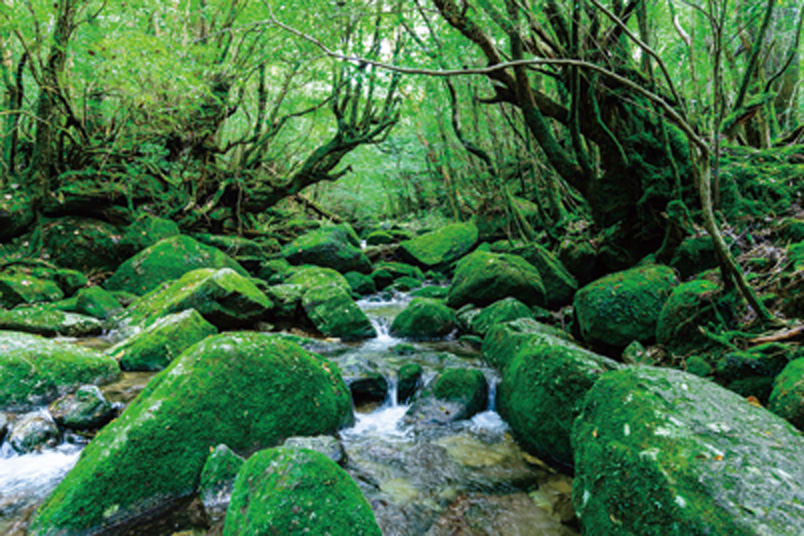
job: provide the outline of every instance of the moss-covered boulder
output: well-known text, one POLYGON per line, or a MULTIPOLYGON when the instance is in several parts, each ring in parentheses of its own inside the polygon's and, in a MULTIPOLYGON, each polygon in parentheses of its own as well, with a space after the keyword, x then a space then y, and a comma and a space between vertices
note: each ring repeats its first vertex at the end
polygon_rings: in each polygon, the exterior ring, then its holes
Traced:
POLYGON ((419 297, 446 300, 449 288, 440 286, 428 285, 413 290, 408 294, 412 297, 419 297))
POLYGON ((31 194, 23 189, 5 189, 0 194, 0 241, 16 237, 22 234, 33 224, 36 215, 34 210, 35 204, 31 194))
POLYGON ((488 401, 488 385, 484 375, 480 370, 463 368, 450 368, 443 371, 431 381, 420 394, 416 397, 404 416, 403 421, 421 427, 426 427, 446 424, 463 419, 467 419, 486 409, 488 401))
POLYGON ((41 254, 60 267, 77 270, 85 273, 114 271, 123 259, 119 246, 121 235, 117 228, 108 223, 96 219, 68 217, 44 224, 40 228, 42 247, 41 254))
POLYGON ((383 245, 396 243, 398 240, 390 232, 383 230, 376 230, 369 233, 366 237, 366 244, 370 246, 383 245))
POLYGON ((706 380, 677 370, 635 366, 603 375, 587 394, 583 412, 572 428, 576 473, 573 485, 573 502, 586 534, 650 534, 673 536, 729 534, 738 535, 796 535, 804 533, 804 513, 800 507, 804 497, 804 469, 800 462, 804 437, 784 420, 747 402, 741 397, 706 380))
POLYGON ((484 338, 482 346, 482 354, 485 361, 491 366, 502 371, 524 346, 535 343, 566 344, 573 344, 571 335, 557 328, 539 322, 531 318, 521 318, 515 320, 499 323, 492 326, 484 338))
POLYGON ((598 262, 598 257, 595 249, 590 240, 575 236, 564 239, 559 247, 558 257, 563 266, 576 278, 580 285, 584 285, 595 279, 596 275, 601 268, 598 262))
POLYGON ((376 331, 365 314, 356 304, 349 294, 340 287, 331 286, 317 288, 307 291, 302 298, 302 304, 307 316, 319 332, 326 336, 340 338, 346 340, 358 340, 376 337, 376 331))
POLYGON ((289 436, 331 433, 352 421, 351 399, 336 367, 312 356, 295 344, 260 333, 236 332, 210 337, 190 348, 154 378, 118 419, 106 426, 86 448, 77 464, 40 507, 29 529, 30 535, 94 533, 144 514, 159 506, 193 494, 210 450, 222 443, 241 453, 247 453, 278 444, 289 436))
POLYGON ((140 295, 146 294, 165 282, 178 279, 188 272, 201 268, 230 268, 243 277, 248 277, 249 273, 235 261, 219 250, 203 244, 187 236, 181 235, 165 239, 143 250, 123 263, 112 276, 104 283, 104 287, 109 290, 125 291, 140 295))
POLYGON ((455 312, 445 305, 443 301, 429 298, 414 298, 403 311, 398 314, 393 321, 390 330, 391 336, 419 340, 423 340, 439 338, 450 334, 455 329, 455 312))
POLYGON ((347 473, 325 455, 311 450, 281 447, 258 452, 247 461, 237 476, 231 502, 227 511, 223 536, 242 536, 282 534, 301 534, 343 536, 382 536, 371 507, 356 484, 347 473))
POLYGON ((508 423, 519 444, 528 452, 564 467, 571 467, 573 463, 573 450, 570 442, 572 422, 580 413, 585 395, 603 373, 620 367, 616 362, 556 338, 543 336, 531 340, 516 353, 504 370, 497 394, 497 410, 508 423))
POLYGON ((522 318, 528 318, 533 319, 533 313, 530 308, 520 301, 513 297, 507 297, 492 304, 485 308, 477 315, 472 318, 471 323, 472 332, 482 337, 495 325, 501 323, 522 318))
POLYGON ((420 267, 400 262, 381 261, 376 263, 374 266, 375 271, 384 270, 389 274, 392 280, 396 280, 403 277, 409 277, 421 281, 425 281, 425 276, 420 267))
POLYGON ((0 307, 12 308, 20 304, 31 304, 43 302, 51 302, 60 300, 65 296, 60 287, 53 281, 36 278, 21 272, 7 274, 0 274, 0 307))
POLYGON ((608 275, 585 286, 575 294, 574 305, 582 337, 590 343, 613 347, 623 348, 635 339, 647 344, 655 339, 657 321, 661 310, 678 281, 677 277, 671 268, 661 265, 645 265, 608 275))
POLYGON ((298 267, 293 269, 283 282, 286 284, 299 285, 304 288, 305 292, 309 290, 325 287, 338 287, 348 293, 351 293, 351 287, 347 279, 340 273, 330 268, 325 268, 309 265, 298 267))
POLYGON ((75 393, 66 395, 53 402, 49 407, 49 411, 55 422, 61 426, 77 430, 90 430, 100 428, 116 416, 117 408, 107 400, 96 385, 83 385, 77 389, 75 393))
POLYGON ((108 320, 123 309, 121 305, 112 294, 100 287, 94 286, 82 289, 77 293, 76 310, 78 313, 87 315, 102 320, 108 320))
POLYGON ((704 345, 709 341, 701 332, 700 327, 711 328, 711 324, 728 319, 732 316, 731 308, 726 306, 723 302, 719 285, 711 281, 702 279, 683 283, 674 288, 661 310, 657 320, 656 331, 656 341, 677 352, 685 352, 704 345))
POLYGON ((255 240, 239 236, 226 235, 203 233, 195 233, 193 238, 205 245, 216 248, 233 258, 253 258, 257 259, 264 258, 267 252, 261 243, 255 240))
POLYGON ((372 269, 371 263, 364 253, 359 249, 359 243, 354 245, 352 236, 340 226, 327 226, 309 232, 299 237, 282 248, 281 255, 293 265, 312 264, 333 269, 341 273, 352 271, 367 273, 372 269))
POLYGON ((800 430, 804 430, 804 358, 799 358, 789 362, 778 376, 774 379, 772 392, 769 399, 768 409, 788 421, 800 430))
POLYGON ((348 282, 353 293, 361 296, 376 293, 377 289, 373 279, 369 275, 352 271, 344 274, 344 276, 348 282))
POLYGON ((274 305, 272 312, 273 319, 282 322, 290 322, 301 323, 304 318, 304 312, 302 306, 302 298, 304 294, 308 289, 302 285, 294 284, 280 284, 267 287, 264 292, 274 305))
POLYGON ((767 403, 773 387, 774 380, 790 362, 804 354, 798 347, 794 347, 781 343, 767 343, 745 350, 736 350, 720 355, 715 364, 715 380, 722 385, 735 392, 745 397, 753 396, 763 404, 767 403))
POLYGON ((120 244, 121 254, 123 258, 128 258, 164 239, 175 236, 180 234, 179 226, 171 220, 155 216, 147 213, 143 213, 132 223, 123 229, 120 244))
POLYGON ((669 264, 678 271, 682 279, 686 279, 696 274, 718 266, 714 245, 710 236, 706 235, 702 236, 694 236, 685 238, 676 249, 669 264))
POLYGON ((73 296, 80 288, 85 287, 88 283, 88 278, 81 272, 69 269, 59 269, 54 274, 53 279, 59 286, 66 296, 73 296))
POLYGON ((234 482, 238 473, 245 463, 245 459, 238 455, 225 445, 221 444, 212 451, 206 461, 201 472, 199 488, 198 492, 204 506, 204 510, 214 524, 224 518, 234 487, 234 482))
POLYGON ((539 272, 529 263, 519 256, 506 254, 498 254, 478 250, 467 256, 459 262, 452 282, 448 290, 447 305, 456 308, 469 303, 479 306, 485 306, 507 297, 514 297, 528 305, 545 305, 545 290, 539 272))
POLYGON ((217 328, 208 322, 194 309, 189 309, 184 311, 162 317, 144 329, 107 350, 107 354, 119 362, 122 369, 128 371, 158 371, 167 367, 171 361, 177 357, 186 349, 209 336, 214 335, 218 332, 217 328))
POLYGON ((0 332, 0 409, 26 408, 49 403, 57 398, 75 390, 83 384, 103 384, 114 380, 119 374, 119 367, 114 360, 97 351, 80 347, 67 343, 54 341, 26 333, 0 332))
POLYGON ((6 330, 23 332, 46 336, 61 336, 76 337, 100 335, 104 327, 103 323, 94 317, 63 311, 53 307, 41 305, 35 305, 30 307, 19 307, 9 311, 0 310, 0 330, 6 330))
POLYGON ((427 269, 433 268, 438 269, 445 268, 465 255, 474 248, 478 240, 478 229, 473 223, 456 223, 403 242, 399 245, 398 254, 402 261, 411 264, 427 269))
POLYGON ((188 273, 177 280, 165 286, 159 287, 134 302, 122 313, 115 318, 121 326, 146 326, 164 316, 190 309, 195 309, 209 322, 221 329, 249 326, 268 312, 273 306, 269 299, 247 278, 228 268, 219 269, 203 268, 188 273))
POLYGON ((397 403, 402 404, 407 403, 415 394, 417 390, 421 387, 423 374, 423 368, 420 364, 413 362, 402 364, 397 373, 397 403))
POLYGON ((507 242, 493 244, 492 251, 500 251, 520 256, 536 268, 540 275, 545 289, 546 299, 546 305, 551 308, 557 308, 571 303, 574 295, 578 288, 578 283, 576 279, 550 251, 538 244, 528 244, 516 243, 512 246, 507 242))

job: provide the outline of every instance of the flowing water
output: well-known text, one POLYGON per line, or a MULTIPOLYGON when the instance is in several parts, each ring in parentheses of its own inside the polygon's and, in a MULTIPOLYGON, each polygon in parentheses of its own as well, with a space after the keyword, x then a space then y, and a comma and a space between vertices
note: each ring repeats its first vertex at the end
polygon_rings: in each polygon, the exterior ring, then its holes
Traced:
MULTIPOLYGON (((404 294, 384 298, 375 297, 358 301, 377 330, 378 336, 363 343, 327 345, 314 349, 347 370, 357 364, 380 372, 386 379, 390 390, 385 401, 358 405, 355 425, 340 434, 347 456, 346 468, 368 498, 385 536, 470 534, 475 535, 571 536, 578 533, 561 522, 573 518, 570 500, 570 480, 520 450, 510 435, 507 425, 494 410, 494 392, 500 377, 484 364, 478 353, 453 338, 441 341, 408 343, 388 335, 391 321, 410 301, 404 294), (409 406, 397 401, 397 372, 404 363, 418 362, 424 370, 424 383, 447 367, 470 367, 482 370, 490 386, 489 408, 471 419, 437 427, 424 428, 402 423, 409 406), (397 355, 395 346, 407 343, 405 355, 397 355)), ((65 443, 55 448, 20 456, 6 444, 0 450, 0 534, 22 535, 32 509, 52 490, 76 462, 82 445, 65 443)), ((109 400, 126 403, 135 397, 153 374, 127 373, 117 382, 103 389, 109 400)))

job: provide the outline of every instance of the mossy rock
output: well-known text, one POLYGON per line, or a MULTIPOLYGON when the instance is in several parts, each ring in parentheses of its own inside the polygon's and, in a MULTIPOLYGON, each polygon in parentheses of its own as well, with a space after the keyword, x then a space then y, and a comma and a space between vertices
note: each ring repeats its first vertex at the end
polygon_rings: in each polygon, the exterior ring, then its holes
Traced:
POLYGON ((224 536, 241 536, 283 534, 301 534, 343 536, 381 536, 381 531, 377 524, 371 507, 357 485, 346 472, 325 455, 308 449, 279 447, 258 452, 249 459, 238 473, 223 532, 224 536))
POLYGON ((164 316, 190 309, 195 309, 210 323, 221 329, 249 326, 268 312, 273 306, 270 300, 248 279, 229 268, 218 269, 202 268, 187 273, 179 279, 163 287, 158 288, 143 296, 117 317, 118 324, 124 327, 146 326, 164 316))
POLYGON ((381 261, 374 265, 374 270, 386 270, 394 281, 402 277, 409 277, 421 281, 425 281, 425 276, 420 267, 400 262, 381 261))
POLYGON ((123 523, 134 520, 167 503, 193 494, 210 451, 223 442, 238 453, 245 454, 278 444, 289 436, 333 433, 353 420, 349 393, 335 366, 318 359, 292 343, 260 333, 234 332, 210 337, 190 348, 153 379, 120 417, 105 427, 85 449, 76 465, 40 507, 28 530, 31 535, 60 534, 88 534, 107 530, 119 530, 123 523))
POLYGON ((515 243, 511 245, 507 242, 492 244, 492 250, 518 255, 535 267, 539 273, 545 289, 546 299, 546 305, 550 308, 557 308, 571 303, 574 295, 578 288, 578 283, 576 279, 550 251, 538 244, 531 244, 515 243))
POLYGON ((65 296, 72 296, 80 289, 84 287, 88 284, 88 279, 84 273, 75 270, 65 269, 58 269, 54 275, 53 279, 57 283, 64 293, 65 296))
POLYGON ((403 262, 415 265, 425 269, 444 269, 471 251, 478 241, 478 229, 473 223, 456 223, 402 242, 399 247, 398 254, 403 262))
POLYGON ((145 213, 140 215, 135 221, 123 229, 120 241, 121 255, 126 259, 164 239, 175 236, 180 234, 179 226, 171 220, 145 213))
POLYGON ((112 276, 103 284, 107 290, 124 291, 143 295, 153 290, 163 283, 178 279, 187 273, 200 268, 230 268, 241 276, 248 277, 248 272, 234 260, 219 250, 203 244, 187 236, 181 235, 165 239, 145 249, 123 263, 112 276))
POLYGON ((590 242, 579 237, 573 237, 565 240, 561 243, 559 248, 558 257, 563 266, 572 274, 581 285, 591 282, 595 277, 598 272, 599 268, 597 260, 597 252, 590 242))
POLYGON ((376 337, 376 331, 365 314, 355 303, 349 294, 340 287, 331 286, 316 288, 308 291, 303 295, 302 304, 307 316, 319 332, 328 337, 336 337, 346 340, 358 340, 376 337))
POLYGON ((95 286, 82 289, 77 293, 76 310, 79 313, 94 317, 100 320, 108 320, 123 309, 121 305, 112 294, 100 287, 95 286))
POLYGON ((799 506, 804 500, 804 469, 800 462, 804 437, 784 420, 705 379, 676 370, 647 367, 634 367, 604 374, 587 394, 582 414, 575 422, 572 430, 576 472, 573 484, 573 502, 585 534, 627 534, 677 536, 726 534, 737 535, 796 535, 804 533, 804 513, 799 506))
POLYGON ((473 317, 471 321, 472 332, 482 337, 495 325, 501 323, 522 318, 528 318, 533 319, 533 314, 530 308, 515 298, 509 297, 498 301, 484 308, 478 315, 473 317))
POLYGON ((285 277, 289 275, 293 272, 294 268, 288 261, 282 258, 272 259, 262 262, 257 272, 256 276, 272 285, 284 282, 285 277))
POLYGON ((801 356, 802 352, 783 343, 767 343, 742 351, 732 351, 721 356, 716 362, 715 377, 716 381, 727 388, 745 397, 754 396, 763 404, 767 403, 773 387, 774 380, 791 361, 801 356))
POLYGON ((278 321, 287 322, 301 322, 304 318, 304 312, 302 306, 302 298, 304 294, 308 289, 302 285, 296 284, 281 284, 269 286, 264 292, 274 305, 272 312, 272 318, 278 321))
POLYGON ((216 248, 232 258, 263 258, 267 255, 261 243, 254 240, 238 236, 203 233, 197 233, 192 236, 199 242, 208 246, 216 248))
POLYGON ((86 384, 105 384, 117 378, 120 371, 116 362, 100 352, 66 343, 49 340, 35 335, 7 331, 0 334, 0 409, 25 409, 48 403, 75 390, 80 386, 86 384))
POLYGON ((446 287, 429 285, 427 286, 421 287, 411 291, 410 296, 414 298, 417 297, 445 300, 448 293, 448 288, 446 287))
POLYGON ((397 372, 397 399, 396 403, 401 404, 407 403, 415 394, 422 384, 423 368, 419 363, 410 362, 402 365, 397 372))
POLYGON ((31 304, 43 302, 54 302, 62 299, 64 294, 60 287, 54 282, 33 277, 21 272, 0 275, 0 307, 11 308, 21 304, 31 304))
POLYGON ((308 265, 295 268, 283 281, 287 284, 301 285, 307 291, 324 287, 338 287, 348 293, 351 293, 351 287, 347 279, 340 273, 330 268, 324 268, 317 266, 308 265))
POLYGON ((62 311, 50 306, 41 304, 28 307, 20 307, 6 311, 0 310, 0 330, 17 331, 46 336, 58 336, 79 337, 101 335, 105 325, 96 318, 80 314, 62 311))
POLYGON ((171 361, 177 357, 186 349, 209 336, 214 335, 218 332, 217 328, 208 322, 194 309, 184 311, 159 318, 154 323, 125 340, 106 350, 106 353, 119 362, 122 369, 128 371, 158 371, 167 367, 171 361))
POLYGON ((488 401, 488 385, 484 375, 480 370, 463 368, 450 368, 443 371, 431 381, 425 388, 414 400, 403 418, 403 422, 421 427, 444 425, 459 420, 468 419, 486 409, 488 401))
POLYGON ((312 264, 333 269, 341 273, 352 271, 364 273, 369 273, 372 268, 370 261, 359 248, 359 239, 355 245, 356 236, 353 237, 354 231, 350 233, 341 226, 327 226, 309 232, 299 237, 282 248, 281 256, 294 265, 312 264))
POLYGON ((800 430, 804 430, 804 358, 799 358, 789 362, 778 376, 774 379, 772 392, 769 398, 768 409, 788 421, 800 430))
POLYGON ((450 307, 457 308, 468 303, 472 303, 478 306, 485 306, 507 297, 515 297, 527 305, 545 305, 545 290, 539 272, 529 263, 519 256, 506 254, 497 254, 478 250, 467 256, 458 263, 455 275, 448 291, 447 303, 450 307))
POLYGON ((612 360, 548 335, 534 335, 513 357, 503 371, 502 379, 497 391, 497 410, 510 427, 519 444, 525 451, 565 468, 573 466, 573 450, 570 442, 572 421, 579 415, 585 394, 606 371, 615 370, 621 366, 612 360))
POLYGON ((4 189, 0 195, 0 241, 7 240, 18 236, 24 233, 34 222, 36 214, 34 210, 35 204, 33 197, 23 189, 4 189))
POLYGON ((221 444, 212 451, 204 464, 201 474, 198 492, 204 506, 204 510, 213 523, 222 520, 230 502, 236 476, 245 463, 245 459, 238 455, 225 445, 221 444))
POLYGON ((77 270, 84 273, 99 272, 113 272, 123 260, 119 246, 121 235, 117 228, 108 223, 96 219, 67 217, 45 224, 39 228, 43 248, 41 254, 60 267, 77 270))
POLYGON ((545 343, 554 344, 574 344, 572 336, 566 332, 552 326, 541 323, 531 318, 521 318, 496 324, 491 327, 483 340, 482 353, 484 360, 491 366, 502 372, 519 350, 528 345, 545 343))
POLYGON ((352 271, 344 274, 344 276, 348 282, 352 291, 357 294, 362 296, 375 293, 377 290, 373 279, 368 275, 352 271))
POLYGON ((94 385, 83 385, 77 389, 75 393, 66 395, 50 404, 49 411, 56 422, 60 426, 78 430, 92 430, 102 427, 116 416, 118 410, 103 395, 98 387, 94 385))
POLYGON ((443 301, 429 298, 414 298, 403 311, 398 314, 393 321, 390 330, 391 336, 417 340, 429 340, 443 337, 450 334, 455 328, 455 312, 445 305, 443 301))
POLYGON ((382 245, 389 244, 395 244, 398 240, 392 234, 386 231, 382 230, 376 230, 378 231, 373 231, 366 236, 366 244, 370 246, 382 245))
POLYGON ((361 357, 353 355, 337 361, 343 378, 349 388, 356 406, 366 403, 380 403, 386 400, 389 390, 388 382, 375 362, 361 357))
POLYGON ((708 328, 730 320, 739 305, 722 296, 719 285, 709 280, 701 279, 683 283, 674 288, 661 310, 656 324, 656 341, 676 352, 682 353, 705 345, 710 341, 700 331, 701 327, 708 328))
POLYGON ((7 443, 19 454, 26 454, 40 451, 46 447, 52 448, 61 442, 62 436, 56 423, 48 411, 41 409, 19 416, 11 425, 8 436, 7 443))
POLYGON ((394 281, 388 288, 393 291, 400 292, 408 292, 414 289, 421 288, 424 283, 420 280, 412 277, 406 276, 402 276, 394 281))
POLYGON ((670 262, 670 266, 676 269, 679 273, 682 279, 686 279, 696 274, 718 266, 714 245, 710 236, 705 236, 686 237, 676 249, 670 262))
POLYGON ((645 265, 608 275, 589 284, 578 291, 575 296, 574 305, 582 337, 588 342, 602 346, 623 348, 634 340, 650 344, 655 338, 657 321, 663 306, 679 281, 671 268, 661 265, 645 265))

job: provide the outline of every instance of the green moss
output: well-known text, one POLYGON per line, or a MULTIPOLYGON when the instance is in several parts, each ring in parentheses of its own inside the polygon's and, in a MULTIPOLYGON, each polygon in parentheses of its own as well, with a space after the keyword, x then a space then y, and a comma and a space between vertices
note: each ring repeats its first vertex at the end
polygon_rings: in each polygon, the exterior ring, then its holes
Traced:
POLYGON ((425 287, 418 288, 410 292, 410 297, 418 297, 438 299, 445 300, 447 296, 448 287, 436 286, 423 286, 425 287))
POLYGON ((258 452, 247 461, 236 479, 231 503, 227 511, 224 536, 284 534, 301 534, 343 536, 381 536, 381 532, 375 520, 371 507, 356 484, 347 473, 325 455, 311 450, 281 447, 258 452))
POLYGON ((374 294, 377 290, 374 281, 370 276, 357 272, 352 271, 345 274, 344 275, 350 286, 353 293, 360 295, 374 294))
POLYGON ((85 449, 78 463, 41 506, 29 529, 30 535, 92 533, 194 492, 210 449, 222 443, 241 453, 248 453, 277 444, 291 436, 330 433, 352 422, 351 397, 335 366, 312 356, 295 344, 260 333, 236 332, 210 337, 188 349, 166 369, 154 377, 144 390, 126 409, 120 417, 105 427, 85 449))
POLYGON ((77 312, 103 320, 107 320, 122 310, 122 306, 113 295, 99 287, 95 286, 82 289, 78 292, 77 297, 76 308, 77 312))
POLYGON ((499 250, 512 254, 518 255, 536 268, 540 275, 545 289, 547 307, 556 308, 569 304, 578 288, 578 283, 575 278, 550 251, 538 244, 526 244, 516 243, 510 246, 504 243, 501 250, 499 245, 493 245, 492 250, 499 250))
POLYGON ((43 248, 42 254, 47 255, 51 261, 61 267, 77 270, 85 273, 94 272, 109 272, 114 271, 122 260, 119 244, 121 236, 118 230, 113 226, 103 221, 86 218, 63 218, 53 222, 47 223, 40 228, 43 248))
POLYGON ((367 273, 371 271, 371 263, 365 255, 359 248, 359 240, 353 235, 355 231, 347 232, 344 228, 337 226, 328 226, 308 232, 282 248, 282 256, 292 264, 314 264, 319 266, 331 268, 342 273, 353 271, 367 273), (353 244, 356 239, 358 244, 353 244))
POLYGON ((801 430, 804 429, 804 358, 799 358, 790 362, 774 380, 772 392, 769 400, 768 409, 786 420, 801 430))
POLYGON ((7 311, 0 310, 0 330, 18 331, 47 336, 67 336, 76 337, 96 335, 100 335, 103 330, 103 324, 95 318, 79 314, 61 311, 47 304, 28 307, 20 307, 7 311))
POLYGON ((158 288, 143 296, 122 313, 117 319, 122 326, 146 326, 163 316, 194 308, 209 322, 218 327, 228 327, 249 325, 272 308, 273 304, 251 281, 228 268, 218 269, 200 269, 189 272, 178 280, 158 288))
POLYGON ((399 368, 397 375, 397 404, 404 404, 412 398, 421 384, 424 370, 421 365, 417 363, 406 363, 399 368))
POLYGON ((102 384, 113 380, 119 375, 119 368, 114 360, 94 350, 49 340, 30 334, 11 332, 0 332, 0 405, 0 409, 27 408, 47 403, 74 390, 82 384, 102 384))
POLYGON ((670 265, 678 271, 682 279, 686 279, 698 273, 718 266, 717 259, 711 237, 705 236, 688 237, 683 240, 674 253, 670 265))
POLYGON ((573 488, 573 502, 584 530, 594 534, 677 536, 725 534, 746 535, 769 534, 790 536, 804 532, 804 518, 798 505, 803 494, 804 471, 799 462, 804 438, 783 420, 706 380, 676 370, 647 367, 634 367, 604 374, 587 394, 582 414, 575 422, 572 430, 576 472, 573 488))
POLYGON ((528 305, 545 305, 545 292, 539 272, 530 264, 519 256, 504 254, 497 254, 481 251, 476 251, 460 261, 448 292, 447 305, 456 308, 468 303, 483 306, 510 296, 514 297, 528 305))
POLYGON ((383 261, 375 264, 375 270, 386 270, 390 275, 392 279, 397 279, 405 276, 422 281, 426 278, 419 267, 399 262, 393 262, 383 261))
POLYGON ((428 298, 414 298, 405 309, 396 316, 389 331, 392 336, 419 340, 441 338, 452 332, 455 326, 455 312, 445 305, 442 301, 428 298))
POLYGON ((160 318, 148 327, 122 342, 108 349, 107 353, 119 362, 122 369, 130 371, 158 371, 163 369, 186 349, 207 337, 217 333, 217 329, 209 323, 193 308, 185 311, 160 318))
POLYGON ((285 278, 285 283, 299 285, 304 287, 305 291, 323 287, 335 286, 340 288, 349 294, 351 291, 351 287, 345 277, 333 269, 314 266, 301 266, 293 270, 289 276, 285 278))
POLYGON ((59 269, 54 275, 54 279, 66 296, 72 296, 81 288, 88 284, 88 278, 82 273, 75 270, 65 269, 59 269))
POLYGON ((656 341, 677 352, 685 352, 706 344, 709 340, 700 332, 700 326, 711 330, 713 324, 721 323, 723 319, 731 316, 728 305, 721 297, 719 287, 716 283, 703 279, 683 283, 674 289, 662 308, 657 321, 656 330, 656 341))
POLYGON ((0 275, 0 306, 7 308, 12 308, 20 304, 31 304, 41 302, 48 302, 57 301, 63 298, 64 294, 57 284, 52 281, 39 279, 23 273, 13 273, 0 275))
POLYGON ((379 230, 369 233, 366 237, 366 241, 367 245, 379 245, 392 244, 397 242, 397 239, 390 233, 386 231, 379 230))
POLYGON ((120 245, 124 257, 129 257, 149 247, 166 238, 172 237, 180 234, 180 230, 177 224, 171 220, 144 213, 139 216, 136 220, 123 230, 120 245))
POLYGON ((394 281, 390 287, 391 290, 402 292, 407 292, 413 289, 416 289, 422 287, 423 283, 421 280, 411 277, 407 276, 402 276, 394 281))
POLYGON ((400 245, 398 253, 404 262, 426 268, 444 268, 469 252, 476 245, 478 238, 478 228, 472 223, 458 223, 446 226, 438 230, 430 232, 409 240, 403 241, 400 245))
POLYGON ((472 318, 471 323, 472 331, 482 337, 495 325, 501 323, 522 318, 533 318, 533 314, 528 306, 513 297, 509 297, 496 302, 483 309, 478 315, 472 318))
POLYGON ((180 235, 164 239, 142 251, 122 264, 113 275, 103 284, 107 290, 121 290, 142 295, 155 289, 162 283, 178 279, 188 272, 201 268, 230 268, 243 277, 248 277, 249 273, 235 261, 219 250, 202 244, 187 236, 180 235))
POLYGON ((573 466, 573 452, 570 442, 570 433, 573 420, 579 415, 587 392, 603 373, 621 367, 616 362, 588 351, 563 340, 544 335, 527 341, 505 367, 497 395, 497 408, 500 414, 508 423, 522 448, 532 454, 566 467, 573 466))
POLYGON ((486 409, 488 401, 488 385, 484 375, 480 370, 464 368, 449 368, 444 370, 435 378, 429 382, 425 388, 414 400, 404 417, 403 422, 420 426, 444 425, 457 420, 468 419, 486 409))
POLYGON ((325 336, 337 337, 347 340, 359 340, 376 336, 376 331, 364 313, 355 303, 347 292, 339 287, 330 286, 317 288, 307 291, 302 298, 302 305, 308 317, 315 327, 325 336))
POLYGON ((624 271, 611 274, 589 284, 578 291, 575 296, 574 305, 582 336, 586 341, 596 344, 623 348, 635 339, 643 343, 651 343, 655 338, 657 321, 663 306, 678 281, 672 269, 661 265, 644 265, 624 271))
POLYGON ((302 297, 307 290, 304 286, 296 284, 281 284, 271 286, 265 289, 265 293, 274 305, 272 312, 272 316, 275 320, 291 322, 301 322, 303 318, 302 297))

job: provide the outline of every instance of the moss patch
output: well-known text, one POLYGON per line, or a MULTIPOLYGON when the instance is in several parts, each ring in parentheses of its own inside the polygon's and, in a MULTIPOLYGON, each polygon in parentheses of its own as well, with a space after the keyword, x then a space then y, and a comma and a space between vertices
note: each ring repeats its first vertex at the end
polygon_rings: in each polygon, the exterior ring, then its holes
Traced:
POLYGON ((467 256, 459 263, 453 280, 448 292, 447 304, 452 307, 458 307, 470 303, 480 306, 484 306, 509 296, 514 297, 528 305, 545 305, 545 291, 539 272, 528 262, 516 255, 496 254, 478 250, 467 256))
POLYGON ((478 238, 478 228, 472 223, 456 223, 402 242, 399 247, 398 254, 403 261, 426 269, 433 268, 441 269, 446 267, 466 254, 476 245, 478 238))

